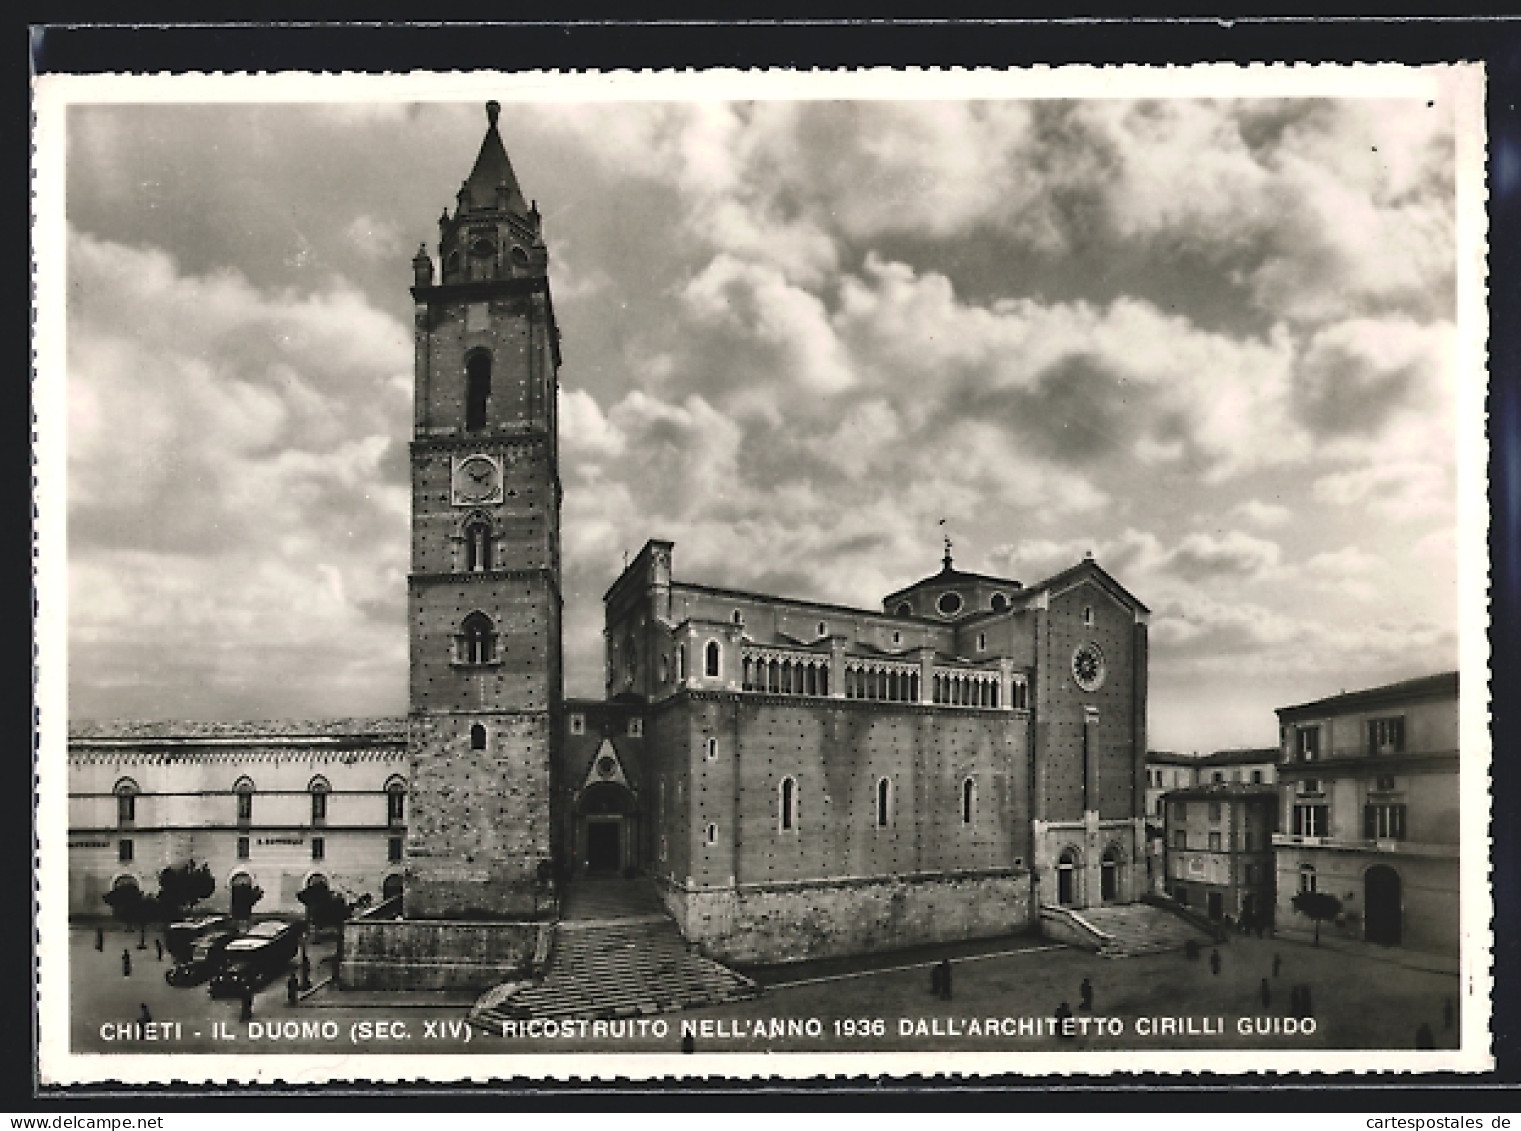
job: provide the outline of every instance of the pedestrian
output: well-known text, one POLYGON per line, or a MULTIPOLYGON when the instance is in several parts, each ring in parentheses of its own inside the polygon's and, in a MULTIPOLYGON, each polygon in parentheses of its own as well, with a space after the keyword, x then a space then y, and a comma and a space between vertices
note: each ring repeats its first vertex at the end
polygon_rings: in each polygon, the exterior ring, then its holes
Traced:
POLYGON ((1070 1039, 1076 1036, 1075 1027, 1069 1028, 1067 1024, 1074 1016, 1068 1002, 1062 1001, 1055 1012, 1056 1028, 1057 1035, 1064 1039, 1070 1039))
POLYGON ((309 958, 303 949, 300 965, 301 979, 301 989, 308 990, 312 989, 311 972, 311 963, 309 958))
POLYGON ((99 952, 103 952, 104 944, 104 933, 102 927, 97 927, 95 934, 95 949, 99 952))
POLYGON ((140 1003, 140 1008, 139 1023, 145 1025, 153 1023, 150 1011, 146 1003, 140 1003))
POLYGON ((938 998, 943 995, 943 963, 935 963, 931 969, 931 982, 930 986, 932 995, 938 998))
POLYGON ((1452 997, 1445 997, 1443 1003, 1443 1022, 1444 1030, 1451 1030, 1454 1022, 1454 1007, 1452 997))
POLYGON ((947 958, 940 963, 941 971, 941 996, 943 1000, 948 1001, 952 1000, 952 965, 947 958))
POLYGON ((1216 976, 1220 973, 1221 965, 1221 960, 1218 948, 1212 950, 1209 962, 1212 974, 1216 976))
POLYGON ((252 989, 248 987, 243 987, 241 994, 241 1001, 240 1020, 245 1021, 251 1020, 253 1015, 253 996, 252 989))
POLYGON ((296 973, 292 972, 287 981, 287 992, 288 1004, 293 1006, 297 1003, 300 992, 300 985, 296 973))
POLYGON ((690 1054, 695 1052, 695 1037, 690 1031, 682 1037, 681 1049, 683 1054, 690 1054))
POLYGON ((122 953, 121 966, 122 964, 122 972, 124 977, 130 977, 132 973, 132 963, 130 951, 125 948, 122 953))
POLYGON ((1281 969, 1281 956, 1275 952, 1273 956, 1272 965, 1272 977, 1276 979, 1280 975, 1281 969))
POLYGON ((1417 1049, 1436 1049, 1436 1044, 1432 1029, 1428 1023, 1423 1022, 1417 1029, 1415 1041, 1417 1049))
POLYGON ((1262 978, 1260 986, 1260 993, 1261 1003, 1264 1010, 1268 1009, 1271 1004, 1271 993, 1270 980, 1267 978, 1262 978))
POLYGON ((156 957, 159 962, 163 961, 164 950, 162 941, 156 937, 155 942, 156 957))
POLYGON ((1084 977, 1080 985, 1080 1009, 1086 1011, 1092 1011, 1093 1007, 1093 986, 1089 977, 1084 977))

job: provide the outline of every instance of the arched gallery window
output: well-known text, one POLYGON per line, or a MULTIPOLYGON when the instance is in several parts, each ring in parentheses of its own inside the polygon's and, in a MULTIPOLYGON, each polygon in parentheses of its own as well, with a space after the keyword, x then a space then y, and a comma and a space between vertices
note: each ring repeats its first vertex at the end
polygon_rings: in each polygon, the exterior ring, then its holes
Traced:
POLYGON ((975 814, 976 788, 974 779, 968 777, 962 782, 961 797, 961 820, 964 825, 972 825, 975 814))
POLYGON ((888 827, 891 821, 892 784, 889 778, 883 777, 878 780, 876 788, 875 822, 877 827, 888 827))

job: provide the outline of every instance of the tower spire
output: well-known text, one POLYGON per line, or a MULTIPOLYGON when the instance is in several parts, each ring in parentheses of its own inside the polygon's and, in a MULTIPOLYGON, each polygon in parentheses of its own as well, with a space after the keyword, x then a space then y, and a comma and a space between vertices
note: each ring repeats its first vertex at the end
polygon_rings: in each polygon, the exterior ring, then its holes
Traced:
POLYGON ((473 168, 464 185, 463 207, 468 211, 498 210, 510 212, 521 217, 528 217, 529 207, 515 175, 497 127, 501 104, 493 100, 486 104, 488 127, 473 168))

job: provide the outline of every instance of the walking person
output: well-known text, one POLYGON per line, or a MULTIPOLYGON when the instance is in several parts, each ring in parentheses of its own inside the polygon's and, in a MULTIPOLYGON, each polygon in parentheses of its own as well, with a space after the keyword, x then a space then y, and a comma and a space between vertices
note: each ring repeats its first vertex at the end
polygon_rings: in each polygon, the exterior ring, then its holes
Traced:
POLYGON ((301 987, 304 991, 312 989, 311 972, 311 963, 309 957, 303 949, 300 965, 301 987))
POLYGON ((146 1025, 152 1023, 152 1016, 146 1003, 140 1003, 140 1007, 139 1024, 146 1025))
POLYGON ((931 976, 930 987, 932 996, 941 997, 943 993, 943 964, 937 963, 931 967, 931 976))
POLYGON ((300 986, 298 977, 295 972, 291 972, 287 981, 287 994, 288 1004, 293 1006, 297 1004, 300 992, 300 986))
POLYGON ((1220 972, 1222 961, 1218 949, 1212 949, 1209 963, 1213 975, 1218 976, 1220 972))
POLYGON ((1068 1002, 1064 1000, 1059 1005, 1054 1015, 1057 1023, 1056 1030, 1058 1037, 1065 1039, 1074 1039, 1076 1035, 1075 1029, 1069 1030, 1066 1025, 1074 1016, 1068 1002))
POLYGON ((241 999, 240 1020, 245 1021, 251 1020, 253 1015, 253 993, 251 988, 245 987, 241 993, 241 999))
POLYGON ((1281 969, 1281 956, 1275 952, 1272 961, 1272 977, 1276 979, 1280 975, 1281 969))
POLYGON ((132 973, 132 963, 130 950, 124 948, 121 959, 122 971, 124 977, 130 977, 132 973))
POLYGON ((1084 977, 1080 985, 1080 1009, 1086 1011, 1092 1011, 1093 1007, 1094 994, 1092 982, 1088 977, 1084 977))
POLYGON ((155 942, 156 957, 159 962, 163 961, 164 950, 162 941, 156 937, 155 942))
POLYGON ((948 1001, 952 1000, 952 963, 947 959, 941 961, 941 996, 943 1000, 948 1001))
POLYGON ((95 934, 95 949, 99 952, 103 952, 104 946, 104 935, 103 928, 97 927, 95 934))

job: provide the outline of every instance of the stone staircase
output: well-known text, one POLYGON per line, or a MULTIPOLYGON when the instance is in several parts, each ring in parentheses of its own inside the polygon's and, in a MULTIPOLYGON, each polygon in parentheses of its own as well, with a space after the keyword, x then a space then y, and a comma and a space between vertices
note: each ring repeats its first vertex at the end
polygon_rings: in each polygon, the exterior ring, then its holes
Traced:
POLYGON ((1204 945, 1212 941, 1209 935, 1182 917, 1165 908, 1145 903, 1133 903, 1080 909, 1042 907, 1042 921, 1048 932, 1065 941, 1094 950, 1102 957, 1119 958, 1182 949, 1193 939, 1204 945))
POLYGON ((487 993, 472 1013, 471 1020, 489 1031, 498 1031, 501 1020, 610 1018, 658 1013, 754 997, 760 992, 755 982, 698 953, 687 943, 647 882, 618 880, 571 884, 564 904, 565 918, 556 925, 553 950, 543 980, 487 993))

